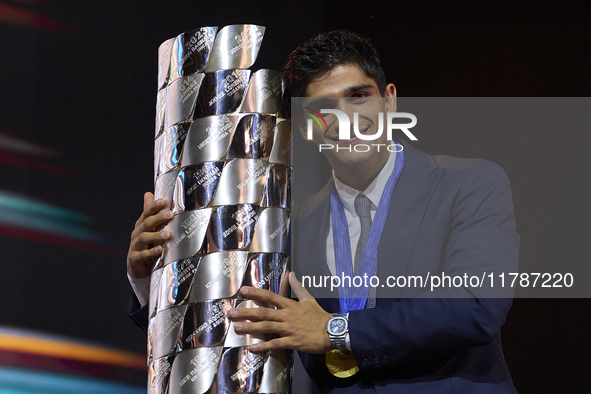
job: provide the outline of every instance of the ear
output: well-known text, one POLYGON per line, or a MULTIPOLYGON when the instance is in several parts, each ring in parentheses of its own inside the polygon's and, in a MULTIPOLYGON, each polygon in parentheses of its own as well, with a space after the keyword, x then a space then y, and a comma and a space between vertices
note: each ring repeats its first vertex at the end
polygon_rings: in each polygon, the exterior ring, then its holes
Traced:
POLYGON ((396 112, 397 107, 396 102, 396 88, 394 84, 391 83, 386 86, 384 96, 387 106, 388 107, 387 112, 396 112))

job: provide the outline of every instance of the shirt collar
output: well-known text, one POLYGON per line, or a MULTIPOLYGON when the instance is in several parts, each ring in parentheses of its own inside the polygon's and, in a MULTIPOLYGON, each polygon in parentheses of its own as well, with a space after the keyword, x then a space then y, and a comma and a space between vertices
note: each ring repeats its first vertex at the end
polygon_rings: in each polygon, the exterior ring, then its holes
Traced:
MULTIPOLYGON (((378 175, 362 193, 369 198, 373 205, 370 209, 376 210, 379 203, 387 182, 393 170, 396 158, 396 151, 390 153, 388 160, 378 175)), ((355 189, 346 185, 337 178, 333 169, 333 177, 337 193, 344 207, 353 217, 357 217, 356 211, 354 205, 354 200, 361 191, 355 189)))

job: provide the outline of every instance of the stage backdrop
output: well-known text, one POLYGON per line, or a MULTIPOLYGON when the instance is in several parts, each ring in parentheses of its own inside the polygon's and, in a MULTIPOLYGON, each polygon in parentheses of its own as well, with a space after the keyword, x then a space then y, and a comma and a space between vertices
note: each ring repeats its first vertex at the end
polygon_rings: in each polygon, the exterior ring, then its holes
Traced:
MULTIPOLYGON (((454 3, 329 0, 288 2, 104 1, 0 0, 0 103, 0 246, 2 250, 0 284, 0 323, 4 328, 0 362, 0 393, 17 383, 1 376, 16 376, 14 369, 43 373, 62 355, 76 354, 69 346, 86 346, 128 361, 129 374, 105 380, 105 370, 77 367, 68 370, 73 378, 96 377, 105 384, 129 384, 130 389, 145 386, 144 369, 137 363, 145 353, 145 335, 125 316, 130 289, 125 273, 125 257, 131 230, 141 212, 143 192, 153 190, 152 157, 158 44, 183 31, 200 26, 251 23, 267 26, 265 41, 254 68, 281 68, 289 52, 310 37, 330 28, 348 28, 369 36, 381 54, 384 69, 402 97, 547 96, 588 96, 590 90, 588 36, 589 3, 552 1, 534 5, 511 2, 454 3), (13 344, 28 342, 40 343, 27 353, 13 344), (48 354, 38 351, 46 345, 48 354)), ((563 129, 557 120, 555 129, 542 135, 532 128, 518 135, 491 135, 496 130, 474 130, 472 135, 455 135, 452 130, 419 142, 428 153, 486 158, 502 165, 512 183, 523 265, 556 266, 561 260, 588 265, 590 229, 582 220, 589 217, 590 186, 585 159, 591 144, 589 133, 563 129)), ((589 299, 537 300, 516 300, 502 332, 505 352, 517 389, 522 393, 584 392, 582 378, 589 369, 589 299)), ((94 359, 69 362, 97 364, 108 369, 118 366, 94 359)))

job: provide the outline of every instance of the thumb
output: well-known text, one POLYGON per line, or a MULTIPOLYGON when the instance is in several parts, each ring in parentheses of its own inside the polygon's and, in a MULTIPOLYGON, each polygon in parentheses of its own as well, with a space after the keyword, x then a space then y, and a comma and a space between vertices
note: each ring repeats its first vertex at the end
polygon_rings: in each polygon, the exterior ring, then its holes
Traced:
POLYGON ((294 272, 291 272, 289 276, 289 282, 292 289, 300 301, 303 301, 307 299, 314 299, 314 298, 303 286, 298 280, 294 272))

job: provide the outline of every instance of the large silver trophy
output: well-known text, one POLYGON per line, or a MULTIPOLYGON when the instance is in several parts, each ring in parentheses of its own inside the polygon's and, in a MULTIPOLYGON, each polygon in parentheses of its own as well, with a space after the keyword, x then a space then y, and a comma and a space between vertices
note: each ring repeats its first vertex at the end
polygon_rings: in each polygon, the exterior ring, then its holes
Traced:
POLYGON ((291 168, 290 164, 291 132, 290 123, 279 115, 282 92, 282 78, 278 71, 268 70, 250 71, 260 48, 265 28, 257 25, 230 25, 218 31, 217 27, 204 27, 189 31, 166 41, 159 47, 159 60, 155 142, 155 197, 167 200, 175 215, 166 228, 174 235, 164 246, 164 253, 157 263, 151 276, 148 340, 149 394, 250 393, 290 393, 294 354, 290 350, 253 353, 248 350, 248 345, 270 339, 236 334, 227 315, 230 308, 259 307, 255 302, 243 299, 238 295, 240 287, 246 285, 270 290, 288 297, 287 277, 290 257, 286 253, 290 215, 291 168))

